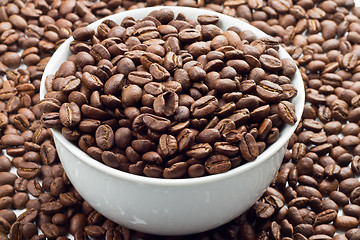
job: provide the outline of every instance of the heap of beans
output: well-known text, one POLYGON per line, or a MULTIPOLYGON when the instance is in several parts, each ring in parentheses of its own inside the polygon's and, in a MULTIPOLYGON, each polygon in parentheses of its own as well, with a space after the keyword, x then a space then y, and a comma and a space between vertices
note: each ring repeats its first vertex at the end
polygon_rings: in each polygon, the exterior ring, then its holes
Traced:
POLYGON ((360 238, 359 222, 360 212, 359 192, 360 154, 359 126, 360 110, 358 102, 360 91, 359 75, 360 39, 360 8, 354 6, 354 0, 332 0, 322 1, 300 0, 295 1, 285 0, 221 0, 207 1, 184 0, 176 1, 148 0, 144 2, 129 0, 90 1, 58 0, 51 1, 39 0, 29 1, 5 0, 0 2, 0 107, 1 146, 7 154, 0 156, 0 239, 30 239, 34 240, 55 239, 137 239, 241 239, 250 240, 265 239, 356 240, 360 238), (307 105, 299 127, 291 139, 282 165, 274 181, 261 198, 245 213, 229 223, 208 232, 182 237, 159 237, 133 231, 115 224, 98 213, 82 199, 67 178, 58 159, 50 131, 40 121, 41 114, 38 106, 40 81, 44 67, 55 49, 76 29, 110 14, 158 4, 203 7, 237 17, 249 22, 277 39, 298 63, 306 88, 307 105), (23 62, 27 67, 18 67, 23 62), (3 81, 4 75, 8 81, 3 81))
POLYGON ((127 17, 119 24, 107 19, 97 27, 97 32, 87 27, 76 29, 73 34, 75 40, 71 44, 70 48, 73 54, 60 67, 56 74, 47 76, 46 83, 47 93, 37 106, 43 111, 42 122, 46 127, 61 128, 61 132, 68 140, 76 142, 81 149, 97 160, 117 169, 140 175, 169 178, 198 177, 208 174, 218 174, 238 166, 244 161, 254 161, 265 148, 276 141, 279 136, 279 128, 285 123, 293 125, 296 121, 294 105, 290 102, 297 92, 290 79, 296 71, 296 65, 291 58, 279 59, 277 40, 271 38, 257 39, 250 31, 240 31, 236 26, 224 31, 216 25, 220 19, 216 16, 199 15, 196 22, 187 20, 181 12, 175 19, 172 10, 164 8, 153 12, 143 19, 136 22, 132 17, 127 17))

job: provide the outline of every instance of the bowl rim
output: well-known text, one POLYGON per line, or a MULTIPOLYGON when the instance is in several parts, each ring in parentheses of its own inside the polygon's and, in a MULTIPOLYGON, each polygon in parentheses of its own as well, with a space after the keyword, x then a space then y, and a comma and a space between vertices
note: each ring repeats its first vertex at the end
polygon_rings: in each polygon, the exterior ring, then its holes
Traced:
MULTIPOLYGON (((297 96, 292 100, 296 106, 295 113, 297 117, 297 122, 292 126, 286 124, 280 131, 280 135, 276 142, 272 144, 261 153, 254 161, 245 163, 228 171, 223 173, 192 178, 169 179, 161 178, 155 178, 137 175, 119 170, 108 166, 92 158, 78 147, 63 136, 59 130, 51 129, 54 137, 68 150, 81 161, 85 164, 102 172, 113 177, 127 181, 142 184, 169 187, 180 187, 203 184, 230 178, 247 171, 252 168, 256 167, 278 151, 285 144, 286 144, 296 129, 301 119, 302 114, 305 102, 305 92, 301 75, 297 67, 296 72, 291 79, 292 83, 297 85, 297 96), (296 99, 296 104, 294 102, 296 99)), ((137 14, 148 14, 153 11, 165 8, 173 10, 176 15, 179 12, 185 13, 185 15, 194 13, 196 16, 204 14, 219 16, 220 20, 223 19, 234 21, 234 26, 240 24, 244 26, 254 33, 258 38, 269 36, 255 27, 239 19, 234 18, 227 15, 200 8, 169 6, 157 6, 126 11, 105 17, 92 23, 87 26, 95 29, 104 19, 119 19, 115 21, 119 23, 125 16, 133 16, 137 14)), ((56 56, 68 53, 69 50, 66 43, 70 43, 73 39, 72 35, 55 51, 45 68, 41 81, 40 92, 40 99, 43 99, 45 94, 45 80, 47 75, 56 73, 48 69, 54 65, 61 66, 57 62, 56 56)), ((284 58, 292 58, 280 45, 279 54, 284 58)))

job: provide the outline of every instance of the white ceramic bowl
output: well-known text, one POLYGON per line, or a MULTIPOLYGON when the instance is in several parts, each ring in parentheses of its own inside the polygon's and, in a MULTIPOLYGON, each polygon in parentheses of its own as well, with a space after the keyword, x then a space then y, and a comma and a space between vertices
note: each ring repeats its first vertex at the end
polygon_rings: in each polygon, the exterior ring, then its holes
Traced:
MULTIPOLYGON (((129 174, 109 167, 93 159, 73 144, 65 139, 59 131, 53 130, 53 134, 59 157, 68 176, 72 183, 84 199, 90 203, 96 210, 111 220, 129 228, 143 232, 162 235, 185 235, 205 231, 221 225, 233 219, 248 209, 262 194, 274 177, 282 161, 288 140, 297 126, 298 122, 293 126, 286 125, 281 131, 280 136, 276 143, 267 148, 256 160, 221 174, 191 179, 157 179, 129 174)), ((180 12, 186 15, 189 19, 196 20, 198 15, 205 14, 216 15, 220 16, 219 27, 225 29, 234 25, 243 30, 249 29, 258 37, 263 37, 267 35, 250 25, 231 17, 221 14, 200 9, 180 7, 171 7, 176 16, 180 12)), ((47 75, 55 73, 62 62, 64 62, 70 54, 69 45, 73 38, 71 37, 55 52, 45 69, 42 80, 40 94, 42 99, 45 93, 44 80, 47 75)), ((296 115, 299 122, 303 110, 305 94, 302 79, 298 70, 292 80, 298 91, 298 95, 293 101, 296 108, 296 115)), ((137 19, 141 19, 159 7, 127 11, 107 17, 120 24, 125 16, 131 16, 137 19)), ((281 58, 290 57, 284 49, 280 48, 279 53, 281 58)), ((103 19, 88 26, 96 30, 103 19)))

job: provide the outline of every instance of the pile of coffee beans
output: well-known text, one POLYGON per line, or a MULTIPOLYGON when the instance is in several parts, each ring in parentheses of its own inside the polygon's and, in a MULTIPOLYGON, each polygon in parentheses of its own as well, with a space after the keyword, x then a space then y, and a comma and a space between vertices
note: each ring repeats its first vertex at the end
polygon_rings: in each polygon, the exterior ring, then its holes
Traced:
POLYGON ((129 0, 78 1, 72 0, 2 0, 0 4, 0 121, 1 147, 4 153, 0 158, 0 240, 27 239, 35 240, 56 239, 60 240, 77 239, 164 239, 168 240, 187 239, 242 239, 249 240, 266 239, 287 240, 296 239, 355 240, 360 239, 359 221, 360 213, 359 191, 360 183, 358 179, 360 173, 359 106, 360 85, 359 81, 360 33, 360 7, 355 7, 354 0, 327 0, 323 1, 301 0, 212 0, 186 0, 174 1, 152 0, 141 1, 129 0), (234 16, 248 22, 261 29, 279 41, 296 61, 304 79, 307 103, 300 125, 291 139, 282 165, 274 181, 261 198, 245 213, 229 223, 210 231, 190 236, 172 237, 154 236, 130 230, 116 224, 97 213, 77 192, 69 181, 59 161, 50 132, 40 119, 41 113, 38 106, 40 81, 45 66, 53 51, 76 29, 110 14, 157 4, 202 7, 234 16), (18 67, 19 62, 27 65, 18 67))
POLYGON ((61 128, 61 132, 68 140, 76 142, 81 149, 97 160, 111 167, 135 174, 151 177, 177 178, 188 177, 198 177, 208 174, 218 174, 238 166, 243 162, 254 161, 265 148, 276 141, 279 136, 279 128, 285 123, 293 125, 296 121, 295 110, 291 100, 298 94, 290 79, 296 71, 296 66, 293 60, 289 58, 280 59, 278 52, 279 44, 277 40, 272 38, 257 39, 251 31, 241 31, 235 26, 224 31, 217 26, 220 17, 213 15, 199 15, 196 22, 188 20, 181 12, 177 17, 171 9, 164 8, 152 12, 144 19, 136 21, 131 17, 124 18, 120 25, 111 20, 106 20, 97 27, 97 32, 87 27, 78 28, 73 32, 74 40, 70 47, 72 53, 55 74, 46 77, 46 96, 37 104, 43 113, 42 122, 45 127, 61 128))

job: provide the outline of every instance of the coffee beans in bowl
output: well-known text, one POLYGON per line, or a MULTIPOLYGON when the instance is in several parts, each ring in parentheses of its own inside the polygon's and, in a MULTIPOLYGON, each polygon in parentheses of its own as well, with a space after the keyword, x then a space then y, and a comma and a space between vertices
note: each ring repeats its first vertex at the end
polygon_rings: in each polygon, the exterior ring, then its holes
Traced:
POLYGON ((136 21, 133 17, 125 17, 120 24, 108 19, 101 22, 96 31, 88 27, 79 28, 74 32, 70 47, 71 54, 54 74, 47 75, 45 81, 47 93, 38 105, 44 113, 43 120, 45 126, 59 129, 66 139, 77 144, 79 148, 95 159, 111 167, 134 174, 155 177, 171 178, 200 177, 205 175, 223 173, 246 162, 253 161, 270 145, 278 139, 281 127, 285 124, 294 125, 297 120, 294 104, 290 101, 297 95, 297 89, 291 83, 291 77, 296 73, 296 66, 291 58, 279 58, 279 43, 271 37, 255 39, 254 33, 233 26, 225 30, 216 25, 220 21, 217 15, 199 15, 196 22, 189 20, 180 12, 176 18, 173 11, 164 8, 152 12, 144 18, 136 21))
POLYGON ((39 107, 43 111, 42 120, 43 124, 54 129, 54 137, 60 158, 69 177, 81 195, 101 213, 109 218, 126 226, 145 232, 176 235, 203 231, 220 225, 230 220, 246 209, 258 198, 274 176, 283 156, 286 145, 300 118, 304 102, 303 85, 295 64, 275 39, 269 37, 253 27, 236 19, 204 10, 187 8, 148 8, 115 15, 74 31, 73 38, 68 39, 53 56, 45 70, 39 107), (238 209, 229 208, 231 201, 244 202, 238 209), (240 191, 255 194, 242 195, 240 191), (136 216, 136 221, 128 220, 136 216), (144 225, 138 224, 139 218, 144 225), (216 210, 221 208, 221 214, 216 210))

